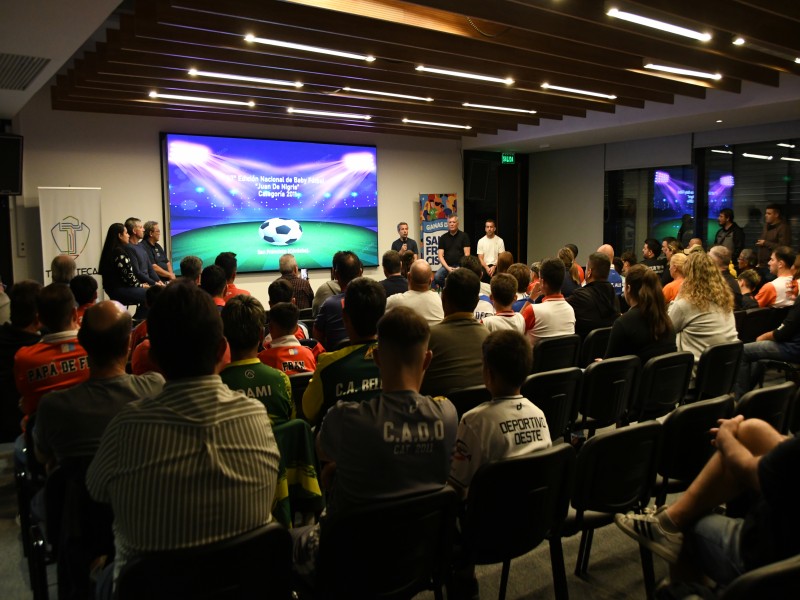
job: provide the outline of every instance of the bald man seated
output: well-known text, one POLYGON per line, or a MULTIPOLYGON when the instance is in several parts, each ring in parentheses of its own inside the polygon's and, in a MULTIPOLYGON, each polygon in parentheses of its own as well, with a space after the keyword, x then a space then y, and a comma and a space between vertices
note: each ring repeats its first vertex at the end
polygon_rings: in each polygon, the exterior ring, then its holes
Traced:
POLYGON ((386 307, 387 311, 399 306, 405 306, 411 308, 425 319, 430 326, 440 323, 444 317, 444 313, 440 296, 429 288, 433 277, 431 266, 423 259, 418 259, 412 263, 408 275, 408 291, 400 294, 395 294, 387 298, 386 307))
POLYGON ((115 301, 104 301, 88 308, 84 313, 83 324, 78 333, 78 340, 88 354, 89 380, 67 389, 51 392, 43 396, 39 404, 36 423, 33 434, 37 458, 44 464, 52 467, 68 458, 92 457, 96 452, 106 426, 124 405, 134 400, 160 393, 164 383, 163 376, 155 372, 139 376, 125 373, 131 327, 131 317, 124 306, 115 301))
POLYGON ((614 248, 608 244, 602 244, 597 250, 597 252, 606 255, 609 259, 610 263, 610 271, 607 280, 612 286, 617 296, 622 296, 623 292, 623 288, 622 277, 616 270, 614 266, 614 248))

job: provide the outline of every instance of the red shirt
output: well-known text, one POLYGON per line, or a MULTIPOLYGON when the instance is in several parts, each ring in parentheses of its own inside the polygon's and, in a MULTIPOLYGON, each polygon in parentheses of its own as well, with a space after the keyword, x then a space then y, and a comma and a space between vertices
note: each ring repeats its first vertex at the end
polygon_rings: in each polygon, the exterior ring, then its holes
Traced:
POLYGON ((227 290, 224 296, 224 301, 226 301, 233 296, 242 294, 245 295, 251 295, 249 291, 236 287, 234 283, 227 283, 227 290))
POLYGON ((78 342, 76 330, 45 335, 39 343, 20 348, 14 356, 14 374, 17 387, 22 397, 20 405, 24 414, 29 415, 36 412, 40 398, 46 393, 55 390, 71 387, 88 379, 89 371, 87 353, 78 342))

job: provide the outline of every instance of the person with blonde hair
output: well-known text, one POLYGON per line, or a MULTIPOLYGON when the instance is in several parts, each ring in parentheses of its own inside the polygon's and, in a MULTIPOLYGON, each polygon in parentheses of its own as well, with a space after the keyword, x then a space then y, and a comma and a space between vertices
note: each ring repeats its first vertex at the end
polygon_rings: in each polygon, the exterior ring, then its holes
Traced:
POLYGON ((684 267, 689 257, 681 252, 680 252, 672 255, 669 264, 669 272, 672 279, 670 282, 663 286, 663 293, 665 302, 667 306, 676 298, 683 282, 684 278, 684 267))
POLYGON ((676 332, 678 350, 692 352, 696 363, 707 346, 734 341, 738 339, 733 312, 733 295, 713 260, 705 252, 691 252, 688 256, 684 269, 684 279, 676 300, 670 305, 668 312, 676 332))

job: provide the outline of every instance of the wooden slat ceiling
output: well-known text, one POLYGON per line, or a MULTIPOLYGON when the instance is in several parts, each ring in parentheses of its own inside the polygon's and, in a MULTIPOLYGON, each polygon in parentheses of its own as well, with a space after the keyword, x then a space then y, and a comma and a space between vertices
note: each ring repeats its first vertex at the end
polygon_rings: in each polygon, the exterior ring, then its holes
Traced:
POLYGON ((739 94, 743 80, 777 87, 781 71, 800 75, 800 4, 782 0, 624 0, 614 3, 597 0, 224 0, 136 0, 133 8, 120 14, 119 27, 106 31, 105 40, 78 57, 51 88, 54 109, 209 119, 451 138, 508 130, 568 116, 587 118, 594 112, 613 113, 618 105, 644 109, 647 103, 673 103, 677 95, 703 99, 708 88, 739 94), (606 14, 611 7, 712 34, 712 40, 702 42, 613 18, 606 14), (376 57, 373 62, 245 41, 245 35, 376 57), (643 68, 648 62, 723 75, 720 80, 658 75, 643 68), (418 71, 417 65, 514 80, 512 85, 418 71), (303 83, 299 88, 189 74, 189 70, 303 83), (233 105, 149 97, 150 92, 243 102, 233 105), (288 108, 369 115, 369 120, 290 113, 288 108), (616 96, 612 99, 542 88, 542 83, 616 96), (347 87, 423 98, 418 100, 344 91, 347 87), (406 123, 404 119, 470 127, 466 129, 406 123), (466 103, 519 109, 535 113, 462 106, 466 103), (738 35, 745 39, 743 46, 731 43, 738 35))

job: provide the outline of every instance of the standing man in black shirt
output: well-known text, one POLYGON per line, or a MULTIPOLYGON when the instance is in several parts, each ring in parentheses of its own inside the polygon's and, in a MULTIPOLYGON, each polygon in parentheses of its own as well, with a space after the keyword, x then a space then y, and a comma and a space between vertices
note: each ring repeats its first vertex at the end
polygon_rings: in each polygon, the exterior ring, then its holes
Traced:
POLYGON ((464 232, 458 229, 459 221, 457 216, 450 216, 448 219, 448 232, 440 236, 438 244, 438 258, 441 265, 434 278, 434 283, 443 289, 447 275, 459 266, 461 258, 465 256, 469 256, 471 251, 469 236, 464 232))
POLYGON ((732 262, 737 263, 739 255, 745 246, 745 235, 744 231, 739 225, 734 222, 734 214, 732 210, 728 208, 724 208, 719 212, 718 219, 720 227, 715 236, 715 241, 714 245, 722 245, 730 251, 732 262))

